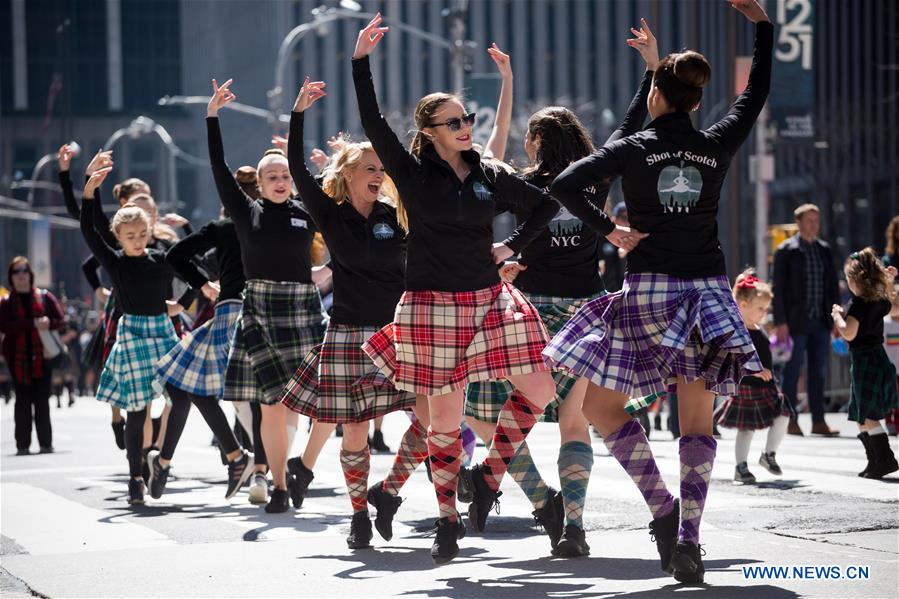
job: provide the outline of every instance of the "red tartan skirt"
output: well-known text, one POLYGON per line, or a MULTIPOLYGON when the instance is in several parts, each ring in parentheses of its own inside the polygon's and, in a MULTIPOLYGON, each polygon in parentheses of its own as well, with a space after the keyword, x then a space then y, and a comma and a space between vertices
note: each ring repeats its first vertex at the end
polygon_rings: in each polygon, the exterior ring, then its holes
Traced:
POLYGON ((489 288, 467 292, 405 291, 397 305, 394 321, 373 334, 362 348, 384 375, 393 382, 397 389, 430 396, 447 394, 472 382, 503 379, 511 376, 550 370, 540 354, 548 341, 547 331, 536 308, 514 287, 505 283, 499 283, 489 288))

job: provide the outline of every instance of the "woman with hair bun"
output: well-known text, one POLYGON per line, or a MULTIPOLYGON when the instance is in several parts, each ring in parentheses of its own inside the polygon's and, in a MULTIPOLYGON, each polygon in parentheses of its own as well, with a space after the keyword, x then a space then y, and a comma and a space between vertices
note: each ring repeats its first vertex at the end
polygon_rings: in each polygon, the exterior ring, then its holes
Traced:
POLYGON ((712 435, 714 395, 734 395, 743 376, 763 371, 749 335, 733 299, 717 231, 717 216, 721 190, 734 155, 751 131, 769 92, 774 28, 757 0, 729 0, 730 4, 755 25, 755 51, 747 87, 724 118, 706 130, 695 130, 688 114, 698 107, 711 72, 706 58, 694 50, 669 55, 660 61, 646 102, 652 120, 643 131, 616 141, 568 167, 554 182, 550 191, 576 216, 590 216, 594 211, 581 190, 615 176, 622 176, 622 186, 631 225, 649 236, 627 255, 627 274, 622 290, 585 304, 543 351, 550 363, 589 380, 583 412, 602 435, 607 447, 638 486, 653 516, 650 530, 657 544, 662 568, 683 582, 701 582, 705 576, 699 543, 699 528, 717 445, 712 435), (680 506, 664 485, 642 427, 623 409, 629 397, 642 397, 666 390, 669 384, 677 386, 681 434, 679 451, 681 465, 680 506))
MULTIPOLYGON (((247 401, 257 405, 261 419, 261 433, 254 440, 263 451, 273 475, 275 489, 265 509, 271 514, 289 510, 287 471, 288 435, 286 410, 279 400, 285 386, 308 352, 321 341, 327 319, 318 290, 313 282, 310 251, 316 226, 300 201, 294 194, 287 158, 281 150, 268 150, 256 167, 260 199, 247 195, 226 164, 218 115, 221 109, 237 97, 230 89, 233 79, 219 85, 213 79, 213 95, 207 107, 207 127, 210 161, 220 200, 234 222, 246 279, 243 305, 228 358, 223 398, 230 401, 247 401)), ((264 474, 256 473, 250 491, 252 501, 264 502, 267 494, 264 474)))

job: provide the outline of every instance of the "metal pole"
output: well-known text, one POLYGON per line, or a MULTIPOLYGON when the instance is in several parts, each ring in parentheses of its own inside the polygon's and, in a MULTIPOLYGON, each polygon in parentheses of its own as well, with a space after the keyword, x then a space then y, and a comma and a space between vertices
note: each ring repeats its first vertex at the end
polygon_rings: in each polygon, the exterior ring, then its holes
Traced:
POLYGON ((453 46, 452 50, 453 56, 453 85, 454 89, 457 94, 462 94, 465 82, 465 74, 467 59, 467 46, 465 38, 466 30, 466 26, 465 19, 467 11, 467 0, 458 0, 456 9, 453 13, 453 24, 452 28, 453 46))
MULTIPOLYGON (((37 162, 32 172, 31 180, 36 181, 40 172, 53 158, 55 154, 48 153, 37 162)), ((31 188, 28 193, 27 200, 29 207, 33 206, 35 192, 35 188, 31 188)))

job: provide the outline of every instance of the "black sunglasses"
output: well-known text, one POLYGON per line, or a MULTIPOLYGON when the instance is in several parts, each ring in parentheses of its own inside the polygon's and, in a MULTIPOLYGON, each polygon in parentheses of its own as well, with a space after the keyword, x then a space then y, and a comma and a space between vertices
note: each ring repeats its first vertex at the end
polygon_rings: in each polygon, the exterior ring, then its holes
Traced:
POLYGON ((443 123, 434 123, 427 126, 431 127, 446 126, 450 131, 455 132, 459 131, 461 129, 463 124, 469 127, 473 126, 476 120, 476 113, 472 112, 464 115, 463 117, 459 118, 458 117, 449 119, 443 123))
POLYGON ((16 274, 21 274, 28 273, 29 269, 26 267, 20 267, 11 270, 11 274, 15 275, 16 274))

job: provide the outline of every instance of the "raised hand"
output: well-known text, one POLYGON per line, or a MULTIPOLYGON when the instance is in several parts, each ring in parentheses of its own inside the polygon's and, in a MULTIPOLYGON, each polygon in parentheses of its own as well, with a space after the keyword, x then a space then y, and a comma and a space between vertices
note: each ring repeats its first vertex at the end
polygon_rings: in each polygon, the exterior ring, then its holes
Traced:
POLYGON ((318 148, 314 148, 309 157, 310 162, 320 171, 324 170, 327 165, 329 161, 329 157, 322 149, 318 148))
POLYGON ((333 136, 327 140, 327 144, 333 154, 337 153, 345 148, 347 144, 347 134, 341 131, 335 136, 333 136))
POLYGON ((731 6, 740 12, 749 20, 754 23, 770 20, 766 12, 756 0, 726 0, 731 6))
POLYGON ((657 42, 645 19, 641 18, 641 26, 639 30, 631 27, 630 31, 634 36, 634 38, 626 40, 627 44, 638 51, 646 63, 648 71, 655 71, 660 60, 657 42))
POLYGON ((326 95, 324 89, 326 85, 323 81, 312 82, 307 75, 303 84, 298 93, 293 109, 294 112, 303 112, 318 100, 326 95))
POLYGON ((379 11, 374 18, 359 32, 356 45, 352 59, 358 59, 369 55, 374 49, 389 29, 389 27, 379 27, 383 19, 379 11))
POLYGON ((90 176, 99 169, 103 168, 112 167, 114 163, 112 158, 113 150, 105 151, 101 148, 92 158, 85 170, 85 175, 90 176))
POLYGON ((75 153, 68 144, 63 144, 58 151, 58 164, 60 173, 70 170, 70 165, 75 153))
POLYGON ((273 134, 271 140, 272 145, 276 148, 280 150, 286 155, 288 150, 288 138, 286 137, 275 134, 273 134))
POLYGON ((502 52, 495 42, 487 49, 487 52, 496 65, 503 79, 507 79, 513 76, 510 56, 507 54, 502 52))
POLYGON ((616 229, 606 236, 610 243, 617 247, 630 251, 636 247, 642 239, 648 237, 648 234, 637 231, 628 227, 624 227, 616 225, 616 229))
POLYGON ((236 99, 236 96, 229 88, 234 79, 230 79, 220 86, 214 78, 212 81, 213 95, 210 100, 207 107, 207 117, 218 117, 218 111, 229 103, 236 99))
POLYGON ((168 225, 174 229, 181 228, 188 224, 188 219, 176 213, 167 213, 160 218, 159 221, 164 224, 168 225))
POLYGON ((112 170, 111 166, 99 168, 90 175, 85 185, 83 192, 83 199, 88 200, 92 200, 98 187, 100 186, 112 170))

